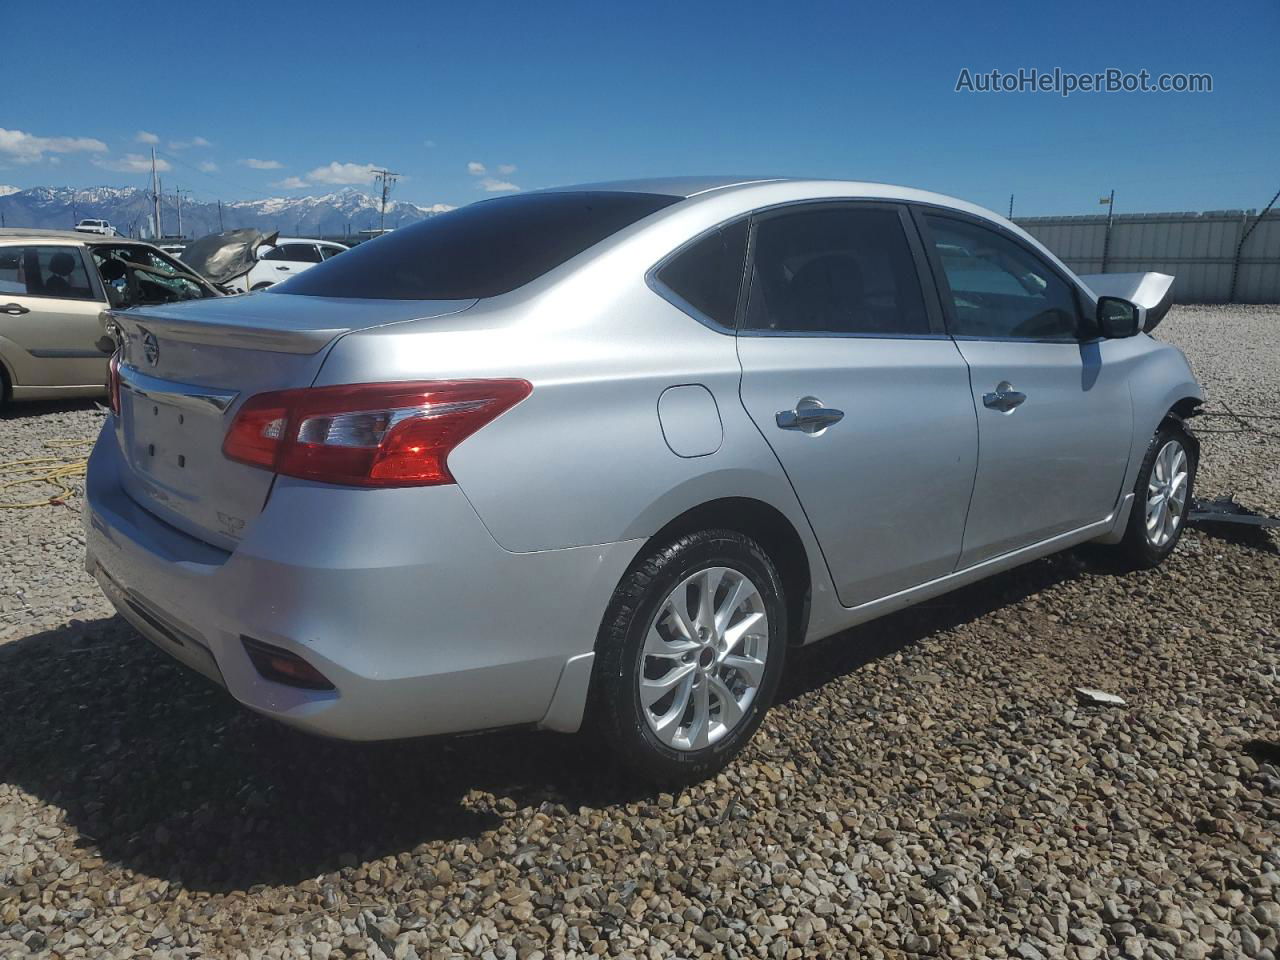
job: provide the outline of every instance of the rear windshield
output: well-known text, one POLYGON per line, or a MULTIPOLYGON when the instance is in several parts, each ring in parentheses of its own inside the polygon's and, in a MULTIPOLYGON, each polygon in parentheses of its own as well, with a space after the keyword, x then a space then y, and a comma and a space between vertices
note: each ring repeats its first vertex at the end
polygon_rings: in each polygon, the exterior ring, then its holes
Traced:
POLYGON ((421 222, 360 245, 273 288, 275 293, 313 296, 380 299, 467 299, 497 296, 520 287, 622 229, 680 199, 663 195, 615 192, 553 192, 513 196, 479 202, 421 222))

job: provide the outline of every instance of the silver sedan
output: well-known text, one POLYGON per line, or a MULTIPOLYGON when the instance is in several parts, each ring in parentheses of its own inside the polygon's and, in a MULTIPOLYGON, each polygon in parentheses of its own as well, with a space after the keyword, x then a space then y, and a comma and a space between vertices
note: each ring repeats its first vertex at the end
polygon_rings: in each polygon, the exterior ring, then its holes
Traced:
POLYGON ((621 763, 659 780, 713 773, 745 745, 773 700, 789 649, 1086 540, 1110 543, 1134 565, 1156 565, 1176 547, 1194 481, 1198 447, 1185 422, 1203 398, 1182 353, 1149 335, 1168 307, 1169 278, 1158 274, 1079 277, 1013 223, 968 203, 917 190, 859 182, 687 179, 573 187, 483 201, 366 243, 262 294, 135 310, 113 316, 112 409, 88 467, 87 566, 120 611, 145 636, 255 710, 316 733, 348 739, 392 738, 520 725, 604 735, 621 763))

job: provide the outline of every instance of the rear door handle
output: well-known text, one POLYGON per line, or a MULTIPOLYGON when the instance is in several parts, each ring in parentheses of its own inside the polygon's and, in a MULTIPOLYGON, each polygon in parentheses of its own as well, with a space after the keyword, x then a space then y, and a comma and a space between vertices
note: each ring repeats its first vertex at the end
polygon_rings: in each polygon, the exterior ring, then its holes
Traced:
POLYGON ((774 416, 778 428, 793 430, 800 430, 814 435, 843 419, 844 411, 823 406, 820 400, 814 397, 806 397, 797 402, 796 409, 780 411, 774 416))
POLYGON ((1014 390, 1011 383, 1003 381, 997 385, 995 392, 984 393, 983 402, 985 406, 1003 413, 1009 413, 1026 401, 1027 397, 1025 393, 1014 390))
POLYGON ((15 316, 23 315, 31 311, 26 307, 16 303, 9 303, 0 308, 0 312, 15 316))

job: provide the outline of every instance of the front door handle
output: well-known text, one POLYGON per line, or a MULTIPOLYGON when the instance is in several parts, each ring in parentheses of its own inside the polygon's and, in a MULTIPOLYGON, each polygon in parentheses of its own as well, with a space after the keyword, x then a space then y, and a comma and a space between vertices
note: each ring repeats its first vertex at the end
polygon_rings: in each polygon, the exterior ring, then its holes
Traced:
POLYGON ((1003 413, 1009 413, 1026 401, 1027 397, 1025 393, 1014 390, 1011 383, 1003 381, 997 385, 995 392, 984 393, 983 402, 985 406, 1003 413))
POLYGON ((28 308, 17 303, 9 303, 0 308, 0 312, 15 316, 22 315, 31 312, 28 308))
POLYGON ((279 271, 289 271, 290 269, 288 266, 280 265, 275 268, 279 271))
POLYGON ((797 430, 812 434, 817 434, 844 418, 844 411, 823 406, 819 399, 809 396, 801 399, 793 410, 779 411, 775 416, 776 425, 782 429, 797 430))

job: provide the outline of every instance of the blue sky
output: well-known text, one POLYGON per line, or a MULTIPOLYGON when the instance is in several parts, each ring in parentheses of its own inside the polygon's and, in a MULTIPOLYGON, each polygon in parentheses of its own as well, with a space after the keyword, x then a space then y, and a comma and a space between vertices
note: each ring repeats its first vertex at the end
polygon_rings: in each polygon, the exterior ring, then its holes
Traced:
POLYGON ((152 141, 163 159, 165 185, 224 200, 326 192, 349 183, 369 190, 368 168, 384 165, 403 174, 393 196, 423 204, 461 205, 496 192, 594 180, 690 173, 767 173, 882 180, 938 190, 1005 211, 1012 192, 1017 214, 1096 213, 1098 197, 1115 188, 1118 212, 1262 207, 1280 185, 1280 113, 1273 101, 1280 81, 1272 48, 1280 23, 1277 0, 1244 0, 1215 6, 1196 2, 944 3, 608 3, 493 4, 270 2, 212 4, 137 2, 124 6, 80 1, 57 4, 10 4, 5 11, 5 72, 11 83, 0 116, 0 185, 144 185, 152 141), (1021 67, 1089 73, 1107 68, 1212 74, 1213 93, 968 94, 954 92, 960 70, 1016 72, 1021 67))

